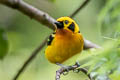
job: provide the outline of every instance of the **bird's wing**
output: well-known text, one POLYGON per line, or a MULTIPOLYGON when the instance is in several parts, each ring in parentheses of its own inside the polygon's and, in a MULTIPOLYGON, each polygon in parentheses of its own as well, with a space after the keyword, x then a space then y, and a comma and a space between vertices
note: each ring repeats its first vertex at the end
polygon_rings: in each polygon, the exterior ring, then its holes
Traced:
POLYGON ((52 42, 54 38, 56 33, 52 33, 49 37, 48 42, 47 40, 47 45, 51 45, 52 42))

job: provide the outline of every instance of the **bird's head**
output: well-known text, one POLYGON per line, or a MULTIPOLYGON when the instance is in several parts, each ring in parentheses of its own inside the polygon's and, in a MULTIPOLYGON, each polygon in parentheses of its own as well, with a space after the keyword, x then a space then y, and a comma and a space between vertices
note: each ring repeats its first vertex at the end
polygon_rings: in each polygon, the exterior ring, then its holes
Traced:
POLYGON ((61 29, 65 30, 75 33, 81 32, 79 30, 79 28, 75 21, 69 17, 60 17, 62 18, 59 18, 58 17, 57 22, 55 22, 57 29, 61 29))

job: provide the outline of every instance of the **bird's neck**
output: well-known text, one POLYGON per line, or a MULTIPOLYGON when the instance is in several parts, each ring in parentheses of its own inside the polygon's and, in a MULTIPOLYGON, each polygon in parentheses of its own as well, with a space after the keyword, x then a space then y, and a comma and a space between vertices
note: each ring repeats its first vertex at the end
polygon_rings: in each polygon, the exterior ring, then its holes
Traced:
POLYGON ((63 29, 57 29, 56 32, 56 36, 57 38, 61 38, 68 39, 73 37, 74 35, 72 31, 70 31, 63 29))
POLYGON ((57 29, 56 31, 56 35, 72 35, 73 33, 74 32, 63 29, 57 29))

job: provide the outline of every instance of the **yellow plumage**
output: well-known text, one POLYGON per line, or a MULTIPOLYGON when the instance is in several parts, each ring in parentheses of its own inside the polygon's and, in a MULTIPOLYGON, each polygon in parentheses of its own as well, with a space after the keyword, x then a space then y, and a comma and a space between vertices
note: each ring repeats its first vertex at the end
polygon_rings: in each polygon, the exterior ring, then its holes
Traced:
POLYGON ((84 43, 82 35, 79 30, 79 28, 77 24, 76 25, 75 21, 68 17, 62 17, 56 20, 62 25, 57 25, 57 27, 54 35, 51 36, 54 37, 51 42, 50 45, 49 44, 45 51, 45 55, 47 59, 51 62, 56 64, 57 63, 61 63, 65 61, 76 54, 82 51, 83 47, 83 43, 84 43))

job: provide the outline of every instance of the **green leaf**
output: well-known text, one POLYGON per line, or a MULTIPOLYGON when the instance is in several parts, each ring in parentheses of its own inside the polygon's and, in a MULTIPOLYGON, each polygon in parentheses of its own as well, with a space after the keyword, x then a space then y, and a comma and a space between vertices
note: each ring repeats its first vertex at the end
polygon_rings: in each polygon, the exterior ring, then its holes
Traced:
POLYGON ((8 42, 6 34, 4 30, 5 29, 0 28, 0 59, 3 59, 6 54, 7 54, 8 50, 8 42))
POLYGON ((116 36, 116 32, 117 34, 120 33, 120 0, 107 0, 107 2, 105 6, 102 10, 98 19, 98 24, 101 30, 101 35, 106 37, 117 38, 116 36))

